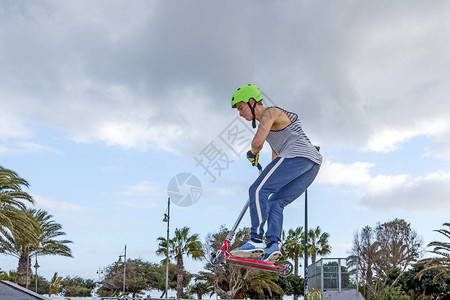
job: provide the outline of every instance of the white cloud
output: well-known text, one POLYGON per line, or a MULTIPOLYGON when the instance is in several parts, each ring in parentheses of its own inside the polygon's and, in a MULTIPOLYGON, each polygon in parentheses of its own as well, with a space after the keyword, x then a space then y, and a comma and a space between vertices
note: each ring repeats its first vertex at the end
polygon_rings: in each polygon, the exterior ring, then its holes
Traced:
POLYGON ((428 174, 424 176, 413 177, 409 174, 399 174, 391 175, 379 174, 375 176, 370 175, 370 169, 376 165, 373 164, 358 162, 348 165, 330 162, 332 163, 325 163, 317 179, 317 183, 339 185, 352 187, 355 196, 358 200, 362 207, 379 211, 390 211, 394 210, 415 211, 432 211, 437 212, 450 211, 450 200, 447 196, 450 195, 450 173, 442 171, 428 174))
POLYGON ((0 119, 0 140, 5 140, 9 138, 29 138, 31 135, 31 130, 29 129, 25 126, 21 124, 20 120, 15 120, 8 118, 7 114, 2 114, 2 116, 0 119))
POLYGON ((121 201, 120 201, 115 204, 115 209, 120 210, 124 208, 141 209, 151 209, 156 207, 159 205, 155 201, 138 199, 129 199, 121 201))
POLYGON ((47 197, 41 195, 33 194, 32 196, 35 201, 35 203, 36 207, 44 209, 52 213, 55 211, 60 212, 81 212, 85 210, 81 205, 76 204, 68 202, 57 200, 47 197))
POLYGON ((0 54, 0 101, 3 109, 14 121, 0 121, 0 137, 25 137, 30 134, 28 120, 57 128, 75 141, 88 143, 95 142, 142 150, 155 149, 182 153, 180 145, 187 147, 191 155, 196 145, 206 145, 230 120, 229 96, 235 88, 250 81, 255 82, 280 105, 298 112, 312 138, 325 146, 342 145, 380 152, 394 151, 403 143, 418 135, 426 135, 432 143, 428 155, 450 158, 450 144, 442 142, 441 136, 450 137, 447 113, 450 109, 448 84, 450 57, 447 45, 450 40, 450 20, 447 16, 449 5, 447 1, 438 1, 432 6, 421 3, 395 3, 386 11, 384 4, 363 2, 353 5, 327 4, 327 9, 321 9, 321 3, 299 3, 292 1, 269 8, 251 4, 240 11, 222 3, 194 1, 188 4, 138 1, 132 3, 120 2, 106 5, 80 1, 75 3, 2 3, 1 39, 9 41, 0 54), (256 11, 265 22, 257 26, 246 17, 249 10, 256 11), (270 40, 268 45, 254 52, 255 46, 270 40), (166 15, 176 15, 177 22, 167 19, 166 15), (439 128, 427 128, 427 123, 435 123, 439 128), (208 47, 199 47, 200 42, 207 42, 208 47))
POLYGON ((142 181, 136 184, 127 186, 124 190, 119 193, 121 200, 117 201, 114 206, 114 209, 119 210, 124 208, 139 209, 151 209, 158 206, 161 199, 164 199, 166 193, 162 187, 155 183, 150 181, 142 181))
POLYGON ((375 197, 379 195, 387 194, 401 186, 406 187, 410 184, 408 180, 411 177, 407 174, 391 175, 386 175, 380 174, 371 178, 362 184, 359 189, 359 193, 362 198, 368 195, 375 197))
POLYGON ((323 164, 319 173, 316 181, 319 183, 330 183, 335 185, 346 184, 350 185, 355 186, 361 185, 371 180, 371 177, 369 173, 371 167, 375 166, 374 164, 363 162, 357 162, 347 165, 339 163, 331 162, 325 160, 323 164))
POLYGON ((63 153, 55 149, 48 146, 42 145, 29 141, 16 141, 14 142, 6 142, 2 145, 0 145, 0 155, 13 155, 27 153, 33 153, 46 152, 55 153, 60 155, 63 153))
POLYGON ((401 130, 397 129, 385 129, 380 132, 373 135, 368 142, 367 150, 371 150, 377 152, 388 152, 396 150, 399 144, 413 137, 420 135, 420 131, 412 129, 401 130))
POLYGON ((128 197, 141 196, 149 196, 156 193, 160 194, 161 193, 161 189, 155 183, 148 181, 143 181, 137 184, 128 186, 125 190, 121 192, 121 194, 128 197))
POLYGON ((394 127, 381 129, 370 138, 366 147, 366 150, 370 150, 378 152, 388 152, 396 150, 400 144, 416 136, 439 136, 446 133, 450 135, 450 123, 447 119, 437 118, 419 122, 414 122, 413 119, 409 125, 403 128, 394 127))
POLYGON ((381 182, 376 178, 366 186, 361 187, 360 191, 361 195, 361 204, 369 207, 372 209, 384 211, 397 210, 414 211, 421 212, 425 211, 440 212, 450 212, 450 200, 447 195, 450 195, 450 173, 440 171, 438 172, 429 174, 423 177, 409 178, 409 176, 386 176, 383 181, 389 185, 383 185, 384 189, 378 189, 381 182))

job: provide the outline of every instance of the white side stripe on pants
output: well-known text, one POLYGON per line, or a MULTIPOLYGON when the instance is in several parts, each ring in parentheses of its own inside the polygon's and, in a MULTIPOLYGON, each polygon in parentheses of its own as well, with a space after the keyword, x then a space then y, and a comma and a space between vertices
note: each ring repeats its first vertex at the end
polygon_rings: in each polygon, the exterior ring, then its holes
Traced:
POLYGON ((255 200, 255 201, 257 212, 259 223, 258 227, 257 228, 257 234, 260 234, 260 227, 262 223, 262 215, 260 205, 259 196, 259 192, 262 187, 268 179, 277 168, 282 162, 284 160, 283 156, 268 173, 263 179, 256 189, 255 200))

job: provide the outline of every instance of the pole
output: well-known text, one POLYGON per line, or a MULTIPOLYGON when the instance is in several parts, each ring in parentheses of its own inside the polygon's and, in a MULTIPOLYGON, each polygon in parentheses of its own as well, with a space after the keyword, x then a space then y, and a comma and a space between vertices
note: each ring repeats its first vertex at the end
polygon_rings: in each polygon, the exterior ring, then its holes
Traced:
POLYGON ((101 282, 101 275, 103 274, 103 270, 99 267, 98 271, 97 269, 97 273, 99 276, 99 282, 101 282))
POLYGON ((125 244, 124 253, 124 266, 123 283, 123 299, 125 299, 125 294, 126 278, 126 264, 127 260, 126 253, 126 246, 125 244))
MULTIPOLYGON (((307 203, 308 201, 308 197, 307 188, 305 191, 305 224, 304 228, 305 232, 304 245, 304 293, 304 300, 308 300, 308 269, 307 271, 308 263, 308 246, 307 248, 308 242, 308 207, 307 203)), ((320 146, 314 146, 318 152, 319 150, 320 152, 320 146)))
POLYGON ((166 260, 166 273, 165 292, 165 297, 168 298, 168 282, 169 264, 169 231, 170 213, 170 196, 168 199, 168 206, 167 211, 168 209, 167 218, 167 239, 166 260))
POLYGON ((27 249, 27 262, 26 279, 26 287, 28 290, 29 282, 29 273, 30 265, 29 248, 29 242, 28 240, 27 249))
POLYGON ((37 294, 37 271, 39 266, 37 260, 37 253, 36 251, 35 262, 35 271, 36 269, 35 276, 35 291, 37 294))
POLYGON ((308 265, 308 210, 307 201, 308 197, 307 194, 307 190, 305 190, 305 232, 304 237, 305 235, 304 242, 304 299, 307 300, 308 298, 308 277, 307 279, 308 273, 307 267, 308 265))

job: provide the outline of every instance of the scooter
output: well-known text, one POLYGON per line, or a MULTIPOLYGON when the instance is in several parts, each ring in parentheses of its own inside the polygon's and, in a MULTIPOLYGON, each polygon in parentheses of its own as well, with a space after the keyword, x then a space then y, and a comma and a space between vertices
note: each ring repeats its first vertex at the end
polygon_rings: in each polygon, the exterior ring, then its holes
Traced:
MULTIPOLYGON (((260 260, 256 259, 245 258, 234 256, 230 253, 230 244, 235 234, 236 230, 240 223, 248 208, 250 204, 250 199, 248 199, 244 207, 239 215, 237 220, 231 230, 228 234, 221 248, 214 253, 212 253, 210 261, 213 265, 217 265, 225 261, 230 264, 244 267, 248 267, 273 272, 277 272, 280 276, 285 277, 289 276, 293 270, 293 265, 288 261, 284 261, 280 263, 273 263, 260 260)), ((257 165, 260 175, 262 172, 262 168, 260 164, 257 165)))

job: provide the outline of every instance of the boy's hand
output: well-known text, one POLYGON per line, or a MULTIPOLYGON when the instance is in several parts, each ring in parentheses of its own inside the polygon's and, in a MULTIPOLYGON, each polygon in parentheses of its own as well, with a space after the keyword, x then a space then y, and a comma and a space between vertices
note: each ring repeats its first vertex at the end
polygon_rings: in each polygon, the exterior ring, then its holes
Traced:
POLYGON ((252 150, 249 150, 247 153, 247 158, 251 163, 253 166, 257 166, 258 165, 259 153, 260 152, 255 153, 254 154, 252 150))

